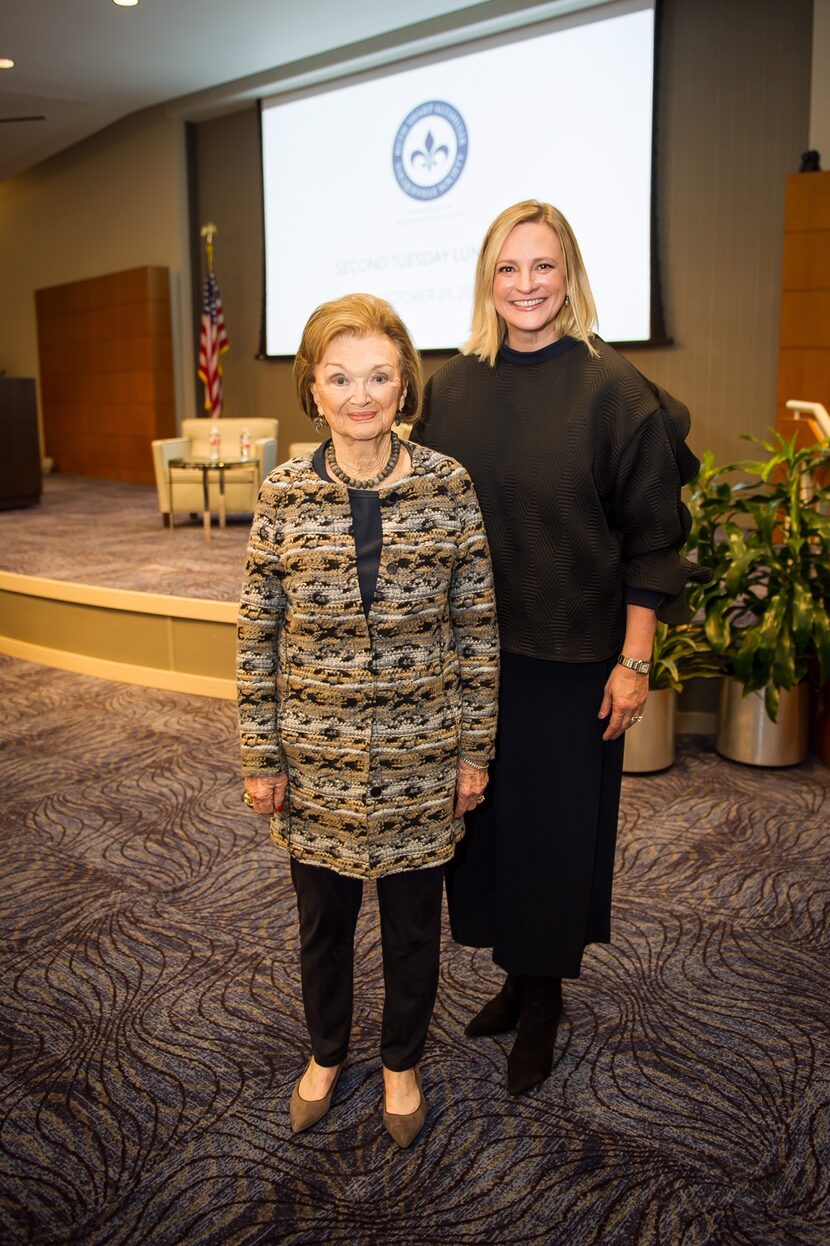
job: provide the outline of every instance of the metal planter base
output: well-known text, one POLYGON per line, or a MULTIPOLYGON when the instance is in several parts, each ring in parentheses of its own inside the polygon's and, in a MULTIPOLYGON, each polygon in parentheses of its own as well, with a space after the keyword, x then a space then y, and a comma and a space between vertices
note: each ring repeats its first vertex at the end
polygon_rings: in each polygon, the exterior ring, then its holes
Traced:
POLYGON ((641 722, 626 732, 623 771, 629 774, 648 773, 663 770, 672 765, 675 759, 675 730, 677 693, 672 689, 664 689, 650 692, 641 722))
POLYGON ((808 747, 809 686, 804 682, 789 691, 782 691, 777 722, 773 723, 766 714, 763 692, 753 692, 744 697, 742 683, 726 677, 721 684, 716 745, 717 752, 728 759, 755 766, 778 767, 798 764, 806 758, 808 747))

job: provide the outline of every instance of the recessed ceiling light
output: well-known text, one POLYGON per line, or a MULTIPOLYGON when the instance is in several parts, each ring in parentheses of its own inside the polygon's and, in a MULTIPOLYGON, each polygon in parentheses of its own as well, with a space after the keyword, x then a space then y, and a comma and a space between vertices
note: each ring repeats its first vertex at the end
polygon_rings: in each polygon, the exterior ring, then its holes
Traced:
POLYGON ((0 69, 10 69, 14 67, 15 63, 13 59, 6 57, 0 57, 0 69))
POLYGON ((120 7, 136 7, 140 0, 113 0, 113 4, 114 3, 120 7))

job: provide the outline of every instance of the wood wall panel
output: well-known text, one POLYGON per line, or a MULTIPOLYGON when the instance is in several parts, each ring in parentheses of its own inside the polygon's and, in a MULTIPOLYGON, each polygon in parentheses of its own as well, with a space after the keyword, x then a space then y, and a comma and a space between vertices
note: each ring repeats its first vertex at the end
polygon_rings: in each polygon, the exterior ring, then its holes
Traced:
POLYGON ((175 435, 173 360, 168 268, 144 267, 36 291, 36 302, 45 448, 62 472, 142 483, 154 483, 150 440, 175 435))
POLYGON ((830 411, 830 172, 791 175, 787 180, 784 228, 784 254, 779 345, 777 427, 786 435, 798 432, 800 445, 811 440, 805 427, 794 424, 785 404, 789 398, 820 402, 830 411))
POLYGON ((799 349, 781 350, 779 362, 778 402, 782 407, 789 398, 810 401, 823 401, 830 411, 829 403, 822 398, 810 397, 810 392, 830 396, 830 350, 799 349))
MULTIPOLYGON (((782 291, 780 344, 782 349, 795 348, 830 348, 830 288, 823 290, 786 290, 782 291)), ((816 235, 817 245, 821 245, 820 239, 825 238, 830 242, 830 230, 816 235)))
POLYGON ((830 288, 830 248, 817 250, 815 246, 815 231, 785 232, 784 241, 782 288, 787 291, 800 290, 817 290, 830 288))
POLYGON ((787 231, 823 231, 830 230, 830 172, 807 174, 789 177, 787 181, 785 214, 787 231))

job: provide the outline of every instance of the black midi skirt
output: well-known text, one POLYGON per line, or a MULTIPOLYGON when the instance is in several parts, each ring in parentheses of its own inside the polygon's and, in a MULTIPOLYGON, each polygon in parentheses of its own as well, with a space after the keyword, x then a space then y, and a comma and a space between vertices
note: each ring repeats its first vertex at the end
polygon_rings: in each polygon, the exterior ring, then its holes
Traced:
POLYGON ((462 945, 491 948, 494 962, 510 974, 579 977, 583 951, 589 943, 610 941, 610 912, 624 739, 604 743, 601 738, 608 722, 597 719, 605 684, 616 660, 578 664, 555 662, 502 652, 499 731, 485 802, 467 817, 467 832, 447 870, 448 905, 453 938, 462 945))

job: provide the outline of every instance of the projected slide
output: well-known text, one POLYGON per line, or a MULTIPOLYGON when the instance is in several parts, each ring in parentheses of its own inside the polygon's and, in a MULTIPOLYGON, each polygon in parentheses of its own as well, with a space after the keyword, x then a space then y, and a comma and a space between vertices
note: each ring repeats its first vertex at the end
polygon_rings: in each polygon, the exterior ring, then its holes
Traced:
POLYGON ((650 323, 650 251, 653 13, 651 4, 604 18, 565 19, 533 37, 510 35, 509 42, 297 97, 262 103, 262 127, 266 261, 266 350, 269 355, 293 355, 307 316, 320 302, 354 290, 385 296, 400 312, 421 349, 454 349, 468 336, 475 260, 486 226, 502 208, 527 197, 547 200, 562 209, 576 230, 597 302, 602 336, 611 341, 648 340, 650 323))

